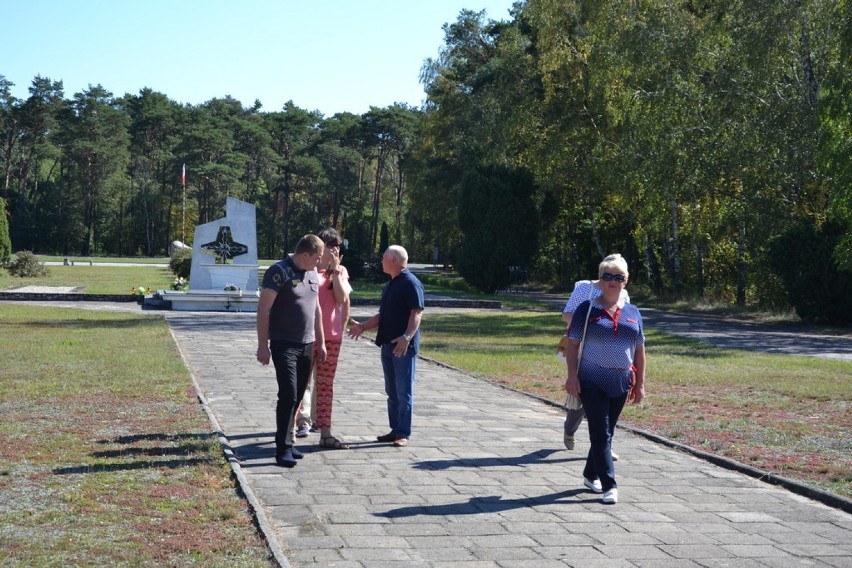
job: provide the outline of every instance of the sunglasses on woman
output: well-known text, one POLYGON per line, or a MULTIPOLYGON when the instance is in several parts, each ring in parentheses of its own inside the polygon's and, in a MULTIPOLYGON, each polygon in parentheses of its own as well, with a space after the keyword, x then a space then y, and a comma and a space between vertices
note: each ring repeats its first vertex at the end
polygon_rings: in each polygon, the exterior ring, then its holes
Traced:
POLYGON ((600 280, 606 281, 610 281, 623 282, 627 279, 624 274, 616 274, 605 272, 601 276, 600 280))

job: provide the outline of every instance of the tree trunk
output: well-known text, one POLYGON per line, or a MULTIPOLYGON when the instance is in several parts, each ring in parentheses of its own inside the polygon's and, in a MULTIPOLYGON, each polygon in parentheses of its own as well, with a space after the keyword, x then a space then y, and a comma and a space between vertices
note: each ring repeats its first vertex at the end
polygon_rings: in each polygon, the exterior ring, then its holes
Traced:
POLYGON ((671 206, 672 228, 672 235, 670 252, 671 257, 673 284, 674 292, 679 297, 681 293, 681 265, 679 241, 679 214, 676 200, 672 197, 671 206))
POLYGON ((605 258, 607 255, 603 248, 600 240, 600 236, 596 222, 596 206, 589 206, 589 213, 590 219, 593 238, 596 247, 599 253, 601 259, 605 258))
POLYGON ((653 244, 650 234, 646 239, 645 253, 647 266, 649 271, 649 279, 651 287, 655 294, 659 296, 662 295, 663 291, 662 281, 659 264, 654 253, 653 244))
POLYGON ((739 222, 738 262, 737 286, 736 291, 736 305, 740 307, 744 307, 746 298, 747 270, 748 269, 747 262, 746 229, 745 219, 741 218, 739 222))
POLYGON ((693 243, 695 254, 695 260, 696 282, 697 290, 701 298, 705 298, 706 291, 705 290, 704 270, 703 248, 697 234, 693 233, 693 243))

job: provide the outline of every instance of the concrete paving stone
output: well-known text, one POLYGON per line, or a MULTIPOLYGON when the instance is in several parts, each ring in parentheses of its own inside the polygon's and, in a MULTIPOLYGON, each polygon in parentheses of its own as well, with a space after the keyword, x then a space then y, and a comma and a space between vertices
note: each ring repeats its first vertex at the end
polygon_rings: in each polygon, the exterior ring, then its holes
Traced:
POLYGON ((642 567, 646 566, 649 568, 701 568, 701 565, 696 561, 685 559, 661 558, 657 558, 650 560, 638 560, 634 561, 635 565, 642 567))
POLYGON ((717 523, 733 525, 734 524, 722 517, 718 513, 712 512, 688 512, 672 511, 665 514, 675 522, 693 525, 697 523, 702 523, 717 524, 717 523))
MULTIPOLYGON (((667 544, 665 545, 660 545, 659 549, 674 558, 684 558, 689 559, 710 558, 737 557, 740 556, 731 551, 726 547, 721 545, 705 544, 694 544, 672 545, 667 544)), ((754 555, 755 557, 761 555, 754 555)))
POLYGON ((520 534, 511 534, 509 535, 492 535, 474 536, 470 537, 475 547, 480 547, 503 548, 510 547, 519 548, 536 546, 537 542, 529 536, 520 534))
POLYGON ((717 538, 724 538, 724 536, 715 536, 718 535, 725 535, 733 533, 739 533, 740 531, 737 526, 727 523, 722 523, 700 522, 693 523, 683 522, 679 522, 678 526, 684 530, 696 534, 702 534, 714 536, 717 538))
POLYGON ((343 537, 347 547, 356 548, 406 548, 407 542, 403 537, 387 535, 382 536, 372 535, 363 535, 351 534, 343 537))
MULTIPOLYGON (((669 559, 674 557, 661 548, 668 545, 626 545, 616 544, 614 545, 599 545, 595 547, 606 556, 613 559, 628 558, 632 561, 646 559, 669 559)), ((696 550, 709 545, 695 545, 693 546, 696 550)), ((682 558, 690 558, 686 556, 682 558)))
MULTIPOLYGON (((776 565, 768 565, 758 560, 746 558, 721 558, 717 559, 698 559, 693 561, 705 568, 782 568, 776 565)), ((653 565, 649 565, 649 568, 653 568, 653 565)))
POLYGON ((288 557, 301 568, 327 568, 331 567, 340 568, 363 568, 363 563, 352 561, 343 561, 338 551, 324 550, 296 550, 288 551, 288 557))
POLYGON ((502 568, 498 564, 491 561, 486 561, 472 560, 470 561, 448 561, 450 562, 437 561, 431 562, 430 565, 433 568, 502 568))
POLYGON ((827 544, 782 544, 777 547, 795 556, 799 556, 812 557, 816 556, 823 557, 829 557, 834 556, 852 558, 852 542, 845 545, 827 544))
POLYGON ((339 549, 344 546, 344 541, 342 537, 338 536, 324 536, 316 536, 294 537, 288 540, 288 546, 294 549, 307 549, 311 550, 334 549, 339 549))
POLYGON ((509 526, 505 523, 492 523, 477 521, 469 522, 453 522, 444 524, 448 530, 448 534, 455 536, 497 535, 504 535, 512 533, 509 526))
POLYGON ((592 546, 600 543, 600 541, 587 534, 569 533, 563 530, 557 533, 540 533, 533 530, 529 530, 523 534, 529 534, 531 538, 544 547, 571 546, 592 546))
POLYGON ((797 532, 815 534, 835 542, 852 542, 852 531, 835 521, 830 523, 824 522, 817 522, 813 523, 803 522, 791 522, 785 523, 785 526, 797 532))
POLYGON ((641 532, 623 532, 603 532, 595 533, 591 535, 596 540, 605 545, 656 545, 662 542, 647 533, 641 532))
POLYGON ((465 565, 481 561, 468 548, 449 545, 445 546, 438 546, 430 548, 414 548, 409 551, 410 556, 414 559, 426 562, 459 562, 465 565))
POLYGON ((764 535, 758 534, 750 534, 739 532, 726 532, 713 535, 706 535, 718 544, 733 545, 745 545, 749 544, 764 545, 771 545, 775 544, 773 540, 764 535))
POLYGON ((603 558, 593 559, 589 558, 587 559, 578 559, 580 560, 568 559, 565 560, 567 566, 571 568, 635 568, 639 565, 625 559, 619 559, 603 558))
POLYGON ((385 533, 390 536, 398 536, 402 537, 415 536, 451 536, 452 532, 449 525, 426 521, 424 522, 402 524, 385 524, 381 525, 385 533))
POLYGON ((354 536, 366 538, 371 538, 375 536, 383 537, 386 536, 394 536, 389 534, 387 529, 391 526, 386 524, 365 523, 361 524, 332 524, 325 522, 314 525, 315 530, 324 535, 341 537, 354 536))
MULTIPOLYGON (((662 544, 673 545, 682 545, 691 544, 695 545, 708 544, 720 544, 720 540, 709 535, 691 533, 683 530, 657 530, 647 529, 646 534, 662 544)), ((728 533, 732 535, 737 533, 728 533)))
POLYGON ((565 561, 558 559, 537 559, 535 560, 517 560, 501 561, 498 566, 501 568, 565 568, 569 566, 565 561))
MULTIPOLYGON (((751 558, 772 559, 779 558, 781 563, 786 558, 796 555, 784 550, 784 546, 766 545, 756 545, 752 544, 746 545, 731 545, 725 544, 721 546, 736 557, 745 558, 751 558)), ((801 556, 811 556, 811 554, 798 555, 801 556)))
POLYGON ((425 496, 407 493, 398 494, 386 494, 365 496, 369 503, 375 506, 406 505, 425 505, 427 501, 425 496))
POLYGON ((780 523, 760 522, 746 522, 742 523, 735 523, 737 530, 749 534, 761 534, 770 538, 783 540, 784 535, 793 534, 795 530, 780 523))
POLYGON ((812 560, 821 562, 827 566, 830 566, 834 568, 848 568, 852 567, 852 558, 848 557, 820 557, 812 559, 812 560))
POLYGON ((530 560, 543 557, 538 551, 543 549, 539 548, 535 549, 527 548, 475 548, 470 550, 474 557, 479 560, 491 560, 499 563, 506 560, 530 560))
POLYGON ((631 511, 620 509, 612 514, 617 518, 617 519, 626 523, 633 522, 658 523, 675 523, 674 519, 665 514, 659 513, 651 513, 644 511, 631 511))
POLYGON ((408 552, 403 550, 390 548, 386 549, 356 548, 341 548, 340 555, 346 560, 356 560, 361 562, 368 566, 381 566, 388 562, 392 562, 396 565, 411 564, 413 560, 408 552))

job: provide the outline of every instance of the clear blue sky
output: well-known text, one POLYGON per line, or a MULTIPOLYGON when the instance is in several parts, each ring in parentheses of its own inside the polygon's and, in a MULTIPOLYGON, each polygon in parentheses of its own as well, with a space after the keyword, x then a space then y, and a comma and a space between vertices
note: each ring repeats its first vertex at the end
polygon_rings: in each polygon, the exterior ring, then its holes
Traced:
POLYGON ((321 111, 326 117, 344 111, 362 114, 372 106, 383 107, 399 102, 419 107, 424 97, 418 76, 424 59, 436 56, 443 42, 442 24, 455 22, 461 9, 485 10, 489 19, 507 20, 513 0, 142 0, 130 3, 125 0, 2 0, 0 4, 4 30, 0 38, 0 74, 15 84, 12 95, 24 99, 35 75, 63 81, 66 99, 98 82, 115 95, 136 94, 146 86, 180 103, 199 104, 216 97, 231 96, 249 107, 258 98, 266 111, 278 111, 288 99, 302 108, 321 111))

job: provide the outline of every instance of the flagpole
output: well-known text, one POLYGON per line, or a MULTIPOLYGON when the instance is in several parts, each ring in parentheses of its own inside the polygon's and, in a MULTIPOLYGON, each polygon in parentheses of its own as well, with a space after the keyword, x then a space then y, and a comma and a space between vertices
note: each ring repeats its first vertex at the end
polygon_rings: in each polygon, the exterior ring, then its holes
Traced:
POLYGON ((181 242, 185 244, 186 240, 185 235, 185 226, 186 204, 186 168, 185 163, 182 165, 181 180, 183 189, 182 196, 183 200, 182 211, 182 238, 181 242))

